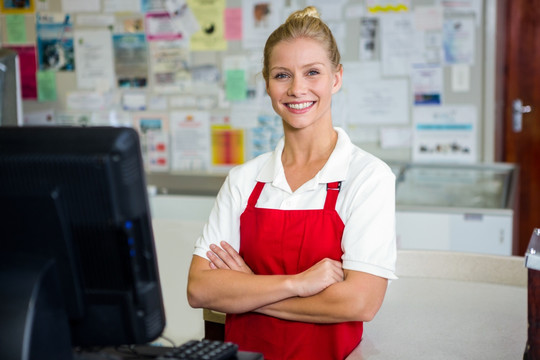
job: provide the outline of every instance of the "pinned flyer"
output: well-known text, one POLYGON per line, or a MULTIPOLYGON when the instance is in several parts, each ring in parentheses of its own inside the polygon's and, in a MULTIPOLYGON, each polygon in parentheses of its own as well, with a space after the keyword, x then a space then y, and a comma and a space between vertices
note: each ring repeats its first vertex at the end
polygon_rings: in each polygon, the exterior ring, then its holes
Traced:
POLYGON ((170 16, 171 24, 178 32, 183 34, 189 38, 201 28, 192 10, 188 5, 187 0, 165 0, 164 3, 166 9, 170 16))

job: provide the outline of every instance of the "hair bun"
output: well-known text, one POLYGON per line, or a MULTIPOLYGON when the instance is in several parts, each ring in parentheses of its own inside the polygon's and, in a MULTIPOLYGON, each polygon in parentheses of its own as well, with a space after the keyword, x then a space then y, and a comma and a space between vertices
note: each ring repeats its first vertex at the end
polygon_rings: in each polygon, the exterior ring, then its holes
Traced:
POLYGON ((287 22, 294 19, 300 19, 306 17, 312 17, 320 19, 320 15, 316 7, 312 6, 308 6, 302 10, 298 10, 294 12, 287 18, 286 22, 287 22))

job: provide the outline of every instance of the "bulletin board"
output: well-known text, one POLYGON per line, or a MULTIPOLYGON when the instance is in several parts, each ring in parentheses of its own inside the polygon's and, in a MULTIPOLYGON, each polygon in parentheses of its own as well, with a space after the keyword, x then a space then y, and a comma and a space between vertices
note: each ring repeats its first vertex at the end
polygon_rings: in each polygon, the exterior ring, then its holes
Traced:
POLYGON ((483 0, 448 1, 444 0, 335 0, 331 2, 320 0, 228 0, 28 0, 24 1, 3 1, 0 11, 2 46, 19 52, 25 125, 63 124, 87 126, 107 125, 135 127, 140 133, 146 165, 149 172, 223 172, 273 148, 282 135, 282 123, 272 110, 261 74, 263 45, 268 35, 293 11, 314 4, 338 41, 344 68, 343 88, 334 97, 332 107, 334 125, 345 128, 354 143, 385 160, 429 162, 476 162, 480 160, 485 122, 486 79, 485 28, 485 4, 483 0))

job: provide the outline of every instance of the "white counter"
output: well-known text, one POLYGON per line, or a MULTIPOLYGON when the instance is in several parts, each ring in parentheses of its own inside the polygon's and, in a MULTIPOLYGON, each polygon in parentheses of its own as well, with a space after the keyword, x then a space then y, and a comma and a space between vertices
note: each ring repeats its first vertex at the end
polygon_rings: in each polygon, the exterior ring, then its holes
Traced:
POLYGON ((527 337, 527 290, 526 286, 527 272, 521 257, 512 257, 436 252, 399 251, 398 260, 398 275, 400 279, 392 282, 389 287, 383 305, 373 321, 365 324, 363 339, 356 359, 491 359, 522 359, 527 337))

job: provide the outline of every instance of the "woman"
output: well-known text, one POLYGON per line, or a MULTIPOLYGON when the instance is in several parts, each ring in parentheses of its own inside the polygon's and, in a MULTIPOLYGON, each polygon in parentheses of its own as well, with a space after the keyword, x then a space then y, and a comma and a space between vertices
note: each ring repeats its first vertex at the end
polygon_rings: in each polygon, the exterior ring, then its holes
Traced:
POLYGON ((386 164, 352 144, 346 133, 332 125, 331 98, 341 87, 343 70, 335 41, 328 27, 321 21, 315 8, 309 7, 293 14, 268 38, 264 51, 263 77, 274 109, 283 119, 284 136, 275 149, 231 170, 217 197, 216 203, 201 236, 197 241, 188 279, 188 299, 192 307, 203 307, 227 313, 226 326, 226 340, 238 343, 241 350, 262 352, 266 359, 344 359, 356 348, 362 338, 363 322, 373 318, 381 306, 389 279, 395 279, 394 270, 396 253, 394 223, 395 207, 395 177, 386 164))

